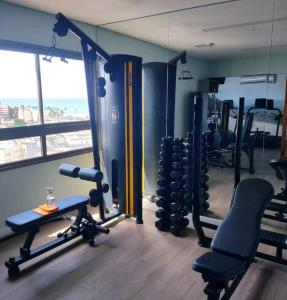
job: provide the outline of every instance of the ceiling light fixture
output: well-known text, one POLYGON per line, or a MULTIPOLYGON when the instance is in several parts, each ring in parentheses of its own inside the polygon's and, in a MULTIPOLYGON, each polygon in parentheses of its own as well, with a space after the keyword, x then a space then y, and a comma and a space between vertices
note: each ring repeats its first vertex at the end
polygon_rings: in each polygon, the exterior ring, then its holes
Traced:
POLYGON ((209 43, 207 44, 201 44, 195 45, 195 47, 200 48, 208 47, 212 47, 216 45, 215 43, 209 43))
POLYGON ((287 17, 283 17, 275 19, 270 19, 259 21, 250 22, 244 23, 234 24, 223 26, 216 27, 210 28, 206 28, 201 31, 205 32, 212 32, 226 30, 239 28, 253 26, 257 25, 261 25, 270 23, 275 22, 280 22, 287 21, 287 17))

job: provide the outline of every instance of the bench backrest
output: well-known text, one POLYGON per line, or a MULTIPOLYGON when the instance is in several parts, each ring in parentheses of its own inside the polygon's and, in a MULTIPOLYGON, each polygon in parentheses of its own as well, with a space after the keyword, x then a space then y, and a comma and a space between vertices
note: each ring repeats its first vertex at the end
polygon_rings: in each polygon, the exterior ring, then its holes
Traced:
POLYGON ((252 260, 256 253, 260 238, 260 228, 262 216, 267 205, 272 199, 274 192, 272 185, 264 179, 255 178, 243 179, 240 183, 239 183, 235 192, 233 203, 231 209, 222 223, 217 230, 212 242, 211 246, 214 251, 218 252, 244 260, 252 260))

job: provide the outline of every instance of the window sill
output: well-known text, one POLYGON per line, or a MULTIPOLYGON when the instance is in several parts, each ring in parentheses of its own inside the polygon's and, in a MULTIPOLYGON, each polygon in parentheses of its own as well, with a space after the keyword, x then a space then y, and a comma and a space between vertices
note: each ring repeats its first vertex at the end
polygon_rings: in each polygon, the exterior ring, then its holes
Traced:
POLYGON ((84 154, 91 153, 92 151, 92 146, 88 148, 80 149, 51 155, 43 156, 25 160, 14 162, 9 163, 0 165, 0 172, 6 171, 10 170, 29 166, 33 165, 61 159, 84 154))

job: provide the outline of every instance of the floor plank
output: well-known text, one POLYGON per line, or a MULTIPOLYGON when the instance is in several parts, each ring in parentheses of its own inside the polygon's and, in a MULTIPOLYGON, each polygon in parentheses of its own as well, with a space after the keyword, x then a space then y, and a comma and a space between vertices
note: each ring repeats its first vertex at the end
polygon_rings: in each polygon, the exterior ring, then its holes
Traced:
MULTIPOLYGON (((199 247, 195 233, 190 225, 182 237, 175 237, 168 233, 157 231, 154 226, 155 219, 154 212, 156 208, 154 204, 144 200, 144 225, 138 225, 131 219, 125 220, 112 228, 110 235, 100 235, 96 241, 96 247, 92 247, 80 241, 70 242, 69 251, 65 251, 66 245, 60 248, 61 255, 57 255, 59 249, 53 251, 24 265, 24 272, 16 281, 7 280, 7 271, 3 262, 10 256, 17 254, 19 247, 24 238, 23 234, 0 242, 0 299, 92 299, 108 300, 113 299, 137 299, 197 300, 206 299, 203 293, 204 284, 200 275, 192 270, 192 261, 208 250, 199 247), (37 266, 33 267, 35 261, 37 266)), ((256 300, 261 299, 285 300, 287 293, 287 268, 267 261, 259 260, 249 270, 236 291, 232 299, 256 300)), ((223 218, 229 208, 233 186, 231 169, 210 168, 210 203, 212 212, 208 215, 223 218)), ((51 239, 54 233, 69 224, 67 221, 58 221, 43 226, 37 244, 51 239)), ((255 174, 271 181, 278 190, 282 184, 274 175, 272 170, 265 168, 262 174, 255 174)), ((287 232, 286 225, 263 220, 263 226, 278 231, 287 232)), ((260 245, 260 249, 267 252, 273 251, 268 246, 260 245)), ((243 177, 251 175, 243 173, 243 177)))

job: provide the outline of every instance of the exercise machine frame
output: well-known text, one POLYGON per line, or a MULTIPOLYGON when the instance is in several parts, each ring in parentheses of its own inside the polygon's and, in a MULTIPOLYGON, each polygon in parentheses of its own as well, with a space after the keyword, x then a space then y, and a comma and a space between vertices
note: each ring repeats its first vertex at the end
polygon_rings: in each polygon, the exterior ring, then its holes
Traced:
MULTIPOLYGON (((201 194, 200 193, 200 180, 201 170, 197 159, 195 159, 194 174, 193 173, 195 184, 194 199, 192 213, 192 219, 194 227, 198 237, 198 242, 201 247, 209 247, 212 239, 205 234, 204 229, 205 228, 216 230, 220 224, 221 220, 201 216, 200 207, 201 194)), ((260 242, 276 248, 276 253, 274 255, 263 253, 258 251, 256 254, 257 257, 261 258, 284 265, 287 265, 287 260, 283 258, 283 250, 287 250, 287 236, 283 234, 266 230, 261 230, 261 235, 260 242)), ((238 121, 236 139, 235 157, 234 180, 234 187, 235 189, 240 181, 241 165, 241 152, 243 116, 244 112, 244 98, 240 98, 238 110, 238 121)), ((196 97, 196 101, 194 117, 195 138, 194 149, 194 157, 200 157, 202 145, 202 126, 203 104, 203 97, 198 93, 196 97)))

